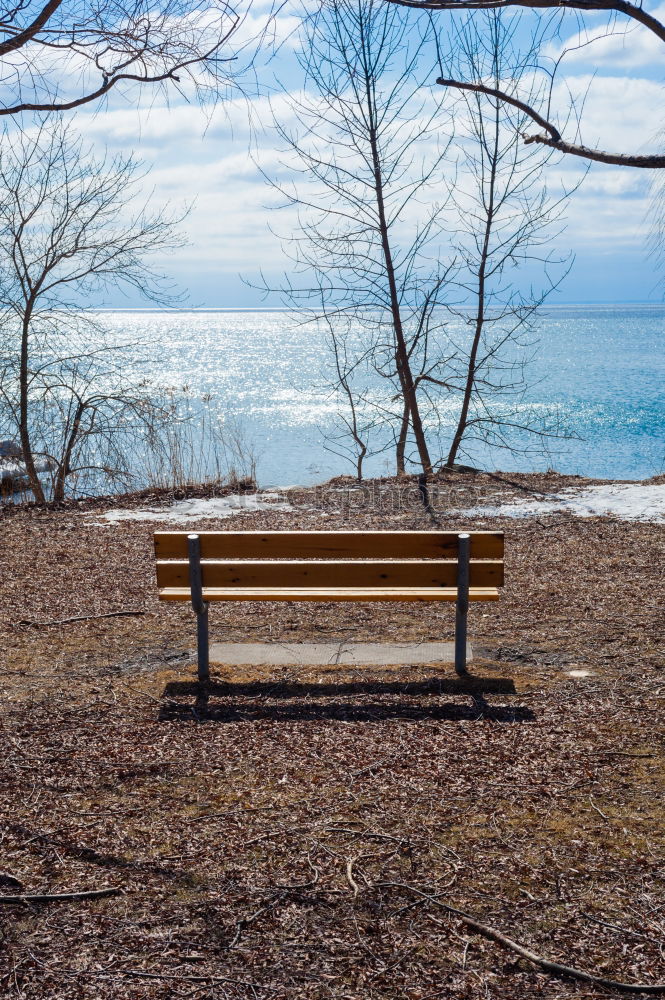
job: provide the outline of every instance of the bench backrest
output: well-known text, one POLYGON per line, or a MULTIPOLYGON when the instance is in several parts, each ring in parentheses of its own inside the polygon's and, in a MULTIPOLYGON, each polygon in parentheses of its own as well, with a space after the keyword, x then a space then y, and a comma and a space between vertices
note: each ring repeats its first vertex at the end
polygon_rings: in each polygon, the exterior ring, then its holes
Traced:
MULTIPOLYGON (((222 532, 198 532, 203 588, 315 588, 319 587, 414 588, 455 587, 457 580, 458 532, 429 531, 311 532, 222 532)), ((503 585, 504 535, 496 531, 470 531, 469 586, 474 587, 498 587, 503 585)), ((188 532, 157 532, 154 537, 157 562, 157 581, 160 588, 189 588, 188 532)))

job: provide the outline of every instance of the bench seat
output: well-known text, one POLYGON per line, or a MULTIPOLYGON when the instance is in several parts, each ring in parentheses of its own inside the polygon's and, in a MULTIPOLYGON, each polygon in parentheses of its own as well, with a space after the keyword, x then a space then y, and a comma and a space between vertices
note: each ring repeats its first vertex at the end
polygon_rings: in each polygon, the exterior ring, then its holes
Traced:
MULTIPOLYGON (((458 592, 456 587, 392 588, 347 587, 333 588, 217 588, 203 586, 202 597, 205 602, 224 601, 312 601, 318 602, 331 601, 371 602, 394 601, 408 602, 419 601, 442 601, 453 602, 457 600, 458 592)), ((190 601, 191 593, 190 587, 169 587, 159 589, 159 599, 163 601, 190 601)), ((500 593, 497 587, 471 587, 468 593, 469 601, 492 601, 499 600, 500 593)))

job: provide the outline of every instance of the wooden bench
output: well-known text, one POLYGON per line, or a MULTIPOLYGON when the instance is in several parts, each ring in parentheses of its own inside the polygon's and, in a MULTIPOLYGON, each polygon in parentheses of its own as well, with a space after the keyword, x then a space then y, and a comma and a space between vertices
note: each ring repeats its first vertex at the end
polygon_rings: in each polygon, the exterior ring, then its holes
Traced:
POLYGON ((309 532, 249 532, 156 532, 154 537, 159 598, 165 601, 190 601, 197 616, 199 681, 209 679, 208 603, 212 601, 443 601, 456 602, 455 667, 458 674, 465 675, 468 601, 497 601, 503 581, 504 533, 489 531, 462 533, 431 531, 309 532))

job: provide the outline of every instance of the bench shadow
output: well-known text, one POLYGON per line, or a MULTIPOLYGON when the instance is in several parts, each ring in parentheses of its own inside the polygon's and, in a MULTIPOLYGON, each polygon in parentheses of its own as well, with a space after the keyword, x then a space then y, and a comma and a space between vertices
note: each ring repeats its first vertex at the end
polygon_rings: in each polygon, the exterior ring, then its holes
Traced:
POLYGON ((169 682, 162 695, 169 698, 189 696, 195 699, 194 704, 170 702, 163 705, 159 714, 159 721, 211 721, 229 723, 271 720, 280 722, 331 720, 373 722, 394 719, 417 722, 426 719, 445 721, 472 721, 483 719, 506 723, 533 721, 535 716, 532 710, 523 706, 492 706, 484 697, 485 693, 516 694, 512 679, 497 678, 491 679, 470 677, 462 679, 433 679, 415 682, 363 682, 313 684, 282 682, 262 682, 238 683, 214 681, 201 685, 196 682, 169 682), (447 694, 470 696, 470 703, 418 704, 403 701, 385 702, 318 701, 323 696, 369 695, 399 694, 404 695, 447 694), (214 704, 209 700, 215 696, 227 699, 249 698, 255 701, 214 704), (274 702, 256 703, 259 698, 278 700, 274 702), (278 701, 295 698, 299 701, 278 701))
POLYGON ((465 706, 452 703, 421 707, 410 704, 393 704, 389 705, 378 703, 362 705, 350 703, 309 703, 274 705, 260 707, 240 705, 214 705, 199 699, 195 705, 168 704, 162 707, 159 714, 159 721, 213 721, 222 723, 248 722, 269 720, 282 722, 327 720, 373 722, 395 719, 414 722, 426 719, 445 721, 473 721, 484 719, 505 723, 532 721, 536 718, 531 710, 522 706, 493 706, 480 702, 465 706))
MULTIPOLYGON (((240 696, 245 697, 291 698, 313 696, 320 697, 371 694, 377 695, 394 694, 412 695, 443 694, 461 695, 500 694, 517 694, 512 678, 486 678, 471 675, 463 678, 433 678, 416 681, 402 681, 357 680, 345 682, 327 682, 263 681, 237 682, 212 679, 204 685, 209 696, 226 697, 240 696)), ((174 681, 167 683, 163 693, 164 697, 198 696, 200 689, 198 681, 174 681)))

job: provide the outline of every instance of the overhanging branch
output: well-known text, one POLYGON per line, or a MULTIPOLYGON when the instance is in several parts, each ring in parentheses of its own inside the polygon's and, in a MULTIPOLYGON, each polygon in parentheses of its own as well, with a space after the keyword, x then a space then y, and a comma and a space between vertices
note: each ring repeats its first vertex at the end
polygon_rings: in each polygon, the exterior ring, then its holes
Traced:
POLYGON ((626 0, 388 0, 388 2, 413 9, 432 10, 449 10, 454 9, 471 10, 498 9, 518 6, 533 9, 565 9, 585 11, 603 11, 620 13, 637 21, 654 33, 661 41, 665 42, 665 24, 639 6, 626 0))
POLYGON ((116 84, 122 81, 131 81, 141 83, 157 83, 172 79, 177 80, 176 70, 170 70, 164 73, 154 76, 142 76, 134 74, 120 74, 110 77, 96 90, 69 101, 26 102, 10 107, 0 107, 0 116, 14 115, 24 111, 45 112, 58 112, 71 110, 96 100, 108 93, 116 84))
MULTIPOLYGON (((665 155, 646 155, 616 154, 564 141, 557 128, 526 103, 498 89, 481 84, 470 83, 444 78, 437 78, 436 83, 443 86, 487 95, 519 109, 545 130, 547 134, 523 135, 525 144, 535 143, 542 144, 564 153, 607 164, 653 169, 665 167, 665 155)), ((500 3, 486 3, 485 6, 502 6, 508 4, 500 3)), ((468 6, 468 4, 453 3, 448 6, 468 6)))
POLYGON ((32 40, 39 31, 44 27, 51 17, 54 12, 61 6, 62 0, 50 0, 48 2, 29 26, 6 41, 0 43, 0 57, 12 52, 18 50, 32 40))
MULTIPOLYGON (((139 84, 180 83, 179 73, 190 71, 189 78, 196 90, 219 94, 219 83, 229 84, 231 77, 224 67, 237 55, 221 53, 223 48, 249 13, 251 0, 167 0, 118 0, 113 4, 91 4, 77 0, 35 0, 35 6, 40 8, 29 23, 20 23, 34 4, 16 0, 16 5, 0 22, 0 58, 5 83, 14 74, 17 90, 12 98, 9 86, 5 87, 5 102, 0 104, 0 117, 33 111, 39 112, 68 111, 102 98, 122 80, 139 84), (61 59, 73 58, 80 61, 80 80, 73 95, 61 96, 59 92, 63 68, 51 55, 55 52, 61 53, 61 59), (202 65, 206 74, 194 75, 193 68, 202 65), (6 56, 12 56, 12 62, 5 67, 6 56), (42 60, 42 53, 49 53, 49 59, 42 60)), ((239 42, 238 52, 244 50, 250 42, 239 42)))

